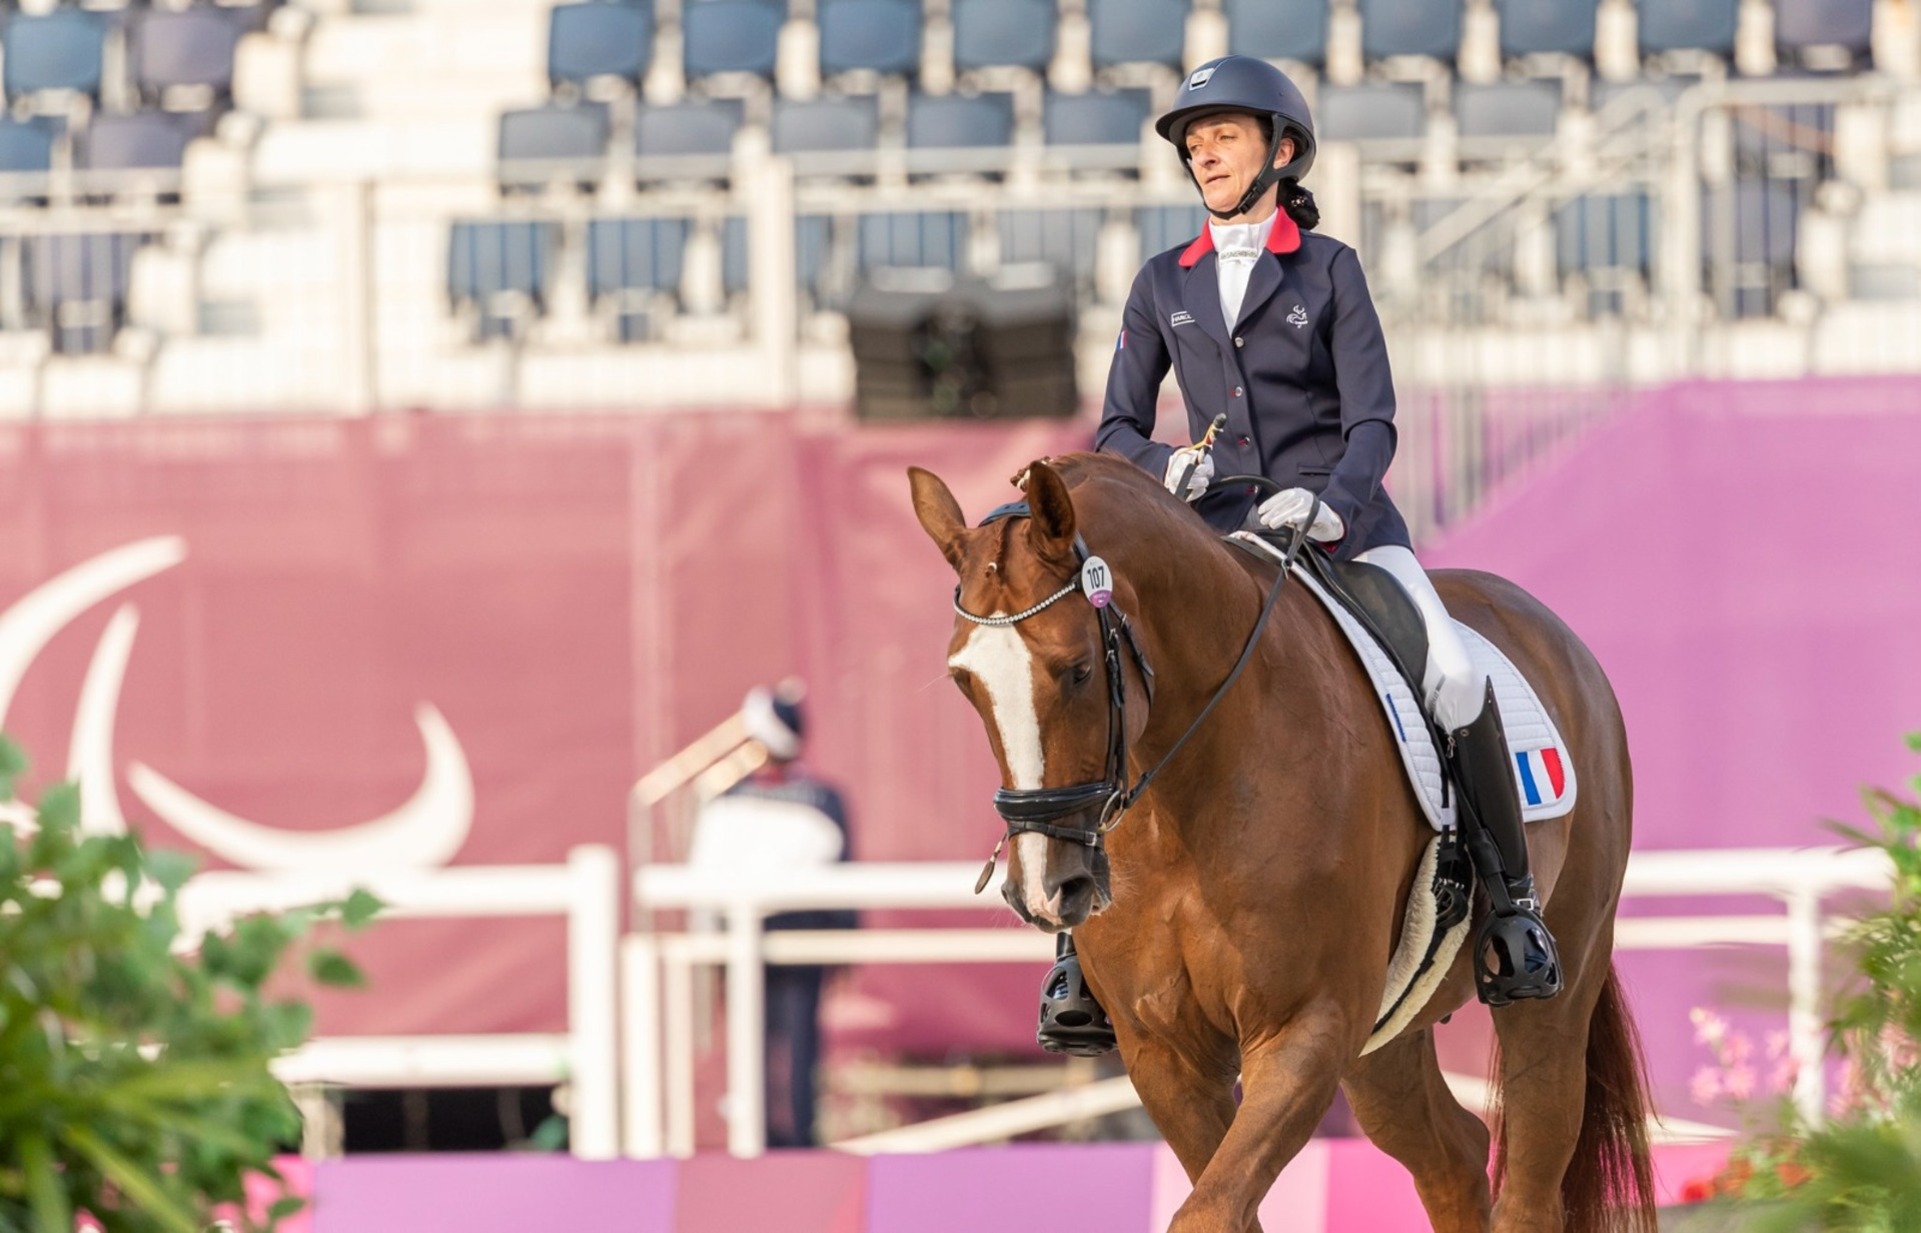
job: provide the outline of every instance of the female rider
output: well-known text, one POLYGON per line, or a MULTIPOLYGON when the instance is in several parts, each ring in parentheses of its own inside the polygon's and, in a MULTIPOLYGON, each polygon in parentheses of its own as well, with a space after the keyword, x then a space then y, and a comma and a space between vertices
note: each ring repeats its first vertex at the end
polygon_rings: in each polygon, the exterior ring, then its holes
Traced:
MULTIPOLYGON (((1448 756, 1470 816, 1492 840, 1501 868, 1475 949, 1478 994, 1491 1005, 1552 996, 1560 989, 1559 963, 1529 873, 1519 797, 1491 684, 1477 668, 1411 547, 1406 524, 1381 485, 1395 449, 1394 394, 1383 334, 1355 251, 1312 230, 1319 220, 1312 198, 1299 184, 1316 155, 1312 118, 1299 89, 1279 70, 1257 58, 1230 56, 1202 65, 1187 78, 1156 129, 1180 154, 1212 218, 1192 244, 1150 258, 1132 286, 1110 371, 1096 448, 1127 457, 1181 492, 1217 530, 1301 528, 1318 493, 1322 501, 1306 534, 1340 559, 1366 561, 1391 573, 1412 597, 1426 624, 1429 652, 1423 684, 1430 711, 1450 736, 1448 756), (1196 439, 1219 414, 1227 419, 1211 450, 1174 448, 1151 440, 1160 386, 1172 365, 1196 439), (1262 501, 1253 486, 1209 487, 1215 475, 1260 474, 1283 487, 1262 501)), ((1049 992, 1083 989, 1069 942, 1043 993, 1042 1044, 1049 1044, 1049 992)), ((1077 1051, 1089 1051, 1084 1029, 1071 1040, 1077 1051)))

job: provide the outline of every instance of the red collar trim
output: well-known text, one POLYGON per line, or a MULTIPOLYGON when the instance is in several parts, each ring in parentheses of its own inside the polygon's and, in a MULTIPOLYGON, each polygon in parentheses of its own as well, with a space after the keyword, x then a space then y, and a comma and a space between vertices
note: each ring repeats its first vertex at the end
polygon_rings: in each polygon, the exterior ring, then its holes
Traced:
MULTIPOLYGON (((1299 227, 1285 212, 1277 212, 1266 245, 1267 251, 1277 254, 1292 253, 1299 250, 1302 242, 1299 227)), ((1181 254, 1178 263, 1182 268, 1193 268, 1202 256, 1215 250, 1210 226, 1204 225, 1199 235, 1181 254)))

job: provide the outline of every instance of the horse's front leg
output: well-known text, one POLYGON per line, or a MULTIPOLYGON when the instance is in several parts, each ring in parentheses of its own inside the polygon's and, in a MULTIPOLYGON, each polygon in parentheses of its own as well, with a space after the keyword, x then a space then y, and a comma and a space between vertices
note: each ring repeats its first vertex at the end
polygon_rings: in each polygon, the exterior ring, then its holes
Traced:
POLYGON ((1157 1039, 1131 1040, 1124 1034, 1120 1041, 1127 1074, 1151 1119, 1182 1165, 1191 1182, 1198 1180, 1224 1139, 1235 1116, 1233 1067, 1203 1068, 1157 1039))
POLYGON ((1258 1230, 1257 1215, 1260 1204, 1285 1165, 1303 1148, 1334 1099, 1342 1068, 1358 1046, 1345 1016, 1332 1006, 1307 1007, 1277 1034, 1245 1048, 1242 1058, 1242 1099, 1229 1129, 1169 1227, 1168 1233, 1247 1233, 1258 1230))

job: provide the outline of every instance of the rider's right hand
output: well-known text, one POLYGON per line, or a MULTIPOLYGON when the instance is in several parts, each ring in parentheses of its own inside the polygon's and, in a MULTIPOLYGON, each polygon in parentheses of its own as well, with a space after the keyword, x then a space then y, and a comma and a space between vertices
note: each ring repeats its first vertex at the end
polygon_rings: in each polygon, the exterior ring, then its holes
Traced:
POLYGON ((1198 445, 1175 451, 1170 457, 1164 476, 1164 484, 1170 492, 1191 502, 1199 499, 1205 492, 1215 473, 1215 466, 1211 453, 1198 445), (1184 476, 1188 486, 1183 494, 1181 487, 1184 476))

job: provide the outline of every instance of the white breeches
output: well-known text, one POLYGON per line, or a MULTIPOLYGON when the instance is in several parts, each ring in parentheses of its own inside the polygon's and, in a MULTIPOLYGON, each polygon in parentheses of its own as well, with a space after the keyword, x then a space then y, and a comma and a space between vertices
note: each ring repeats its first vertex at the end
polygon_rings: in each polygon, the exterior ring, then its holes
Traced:
POLYGON ((1422 683, 1427 701, 1437 720, 1450 732, 1467 726, 1480 715, 1485 703, 1486 675, 1475 666, 1466 646, 1422 566, 1408 548, 1390 544, 1358 554, 1357 559, 1382 568, 1394 576, 1411 597, 1425 622, 1429 654, 1422 683))

